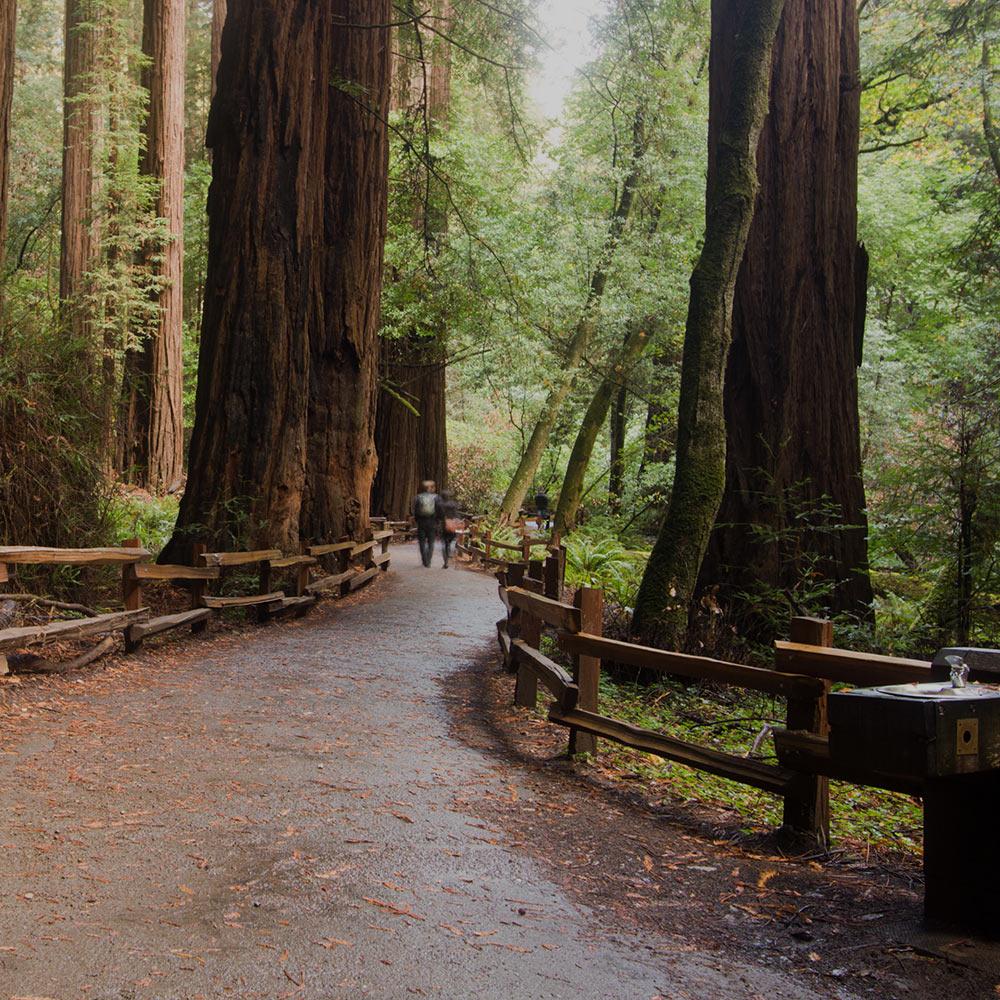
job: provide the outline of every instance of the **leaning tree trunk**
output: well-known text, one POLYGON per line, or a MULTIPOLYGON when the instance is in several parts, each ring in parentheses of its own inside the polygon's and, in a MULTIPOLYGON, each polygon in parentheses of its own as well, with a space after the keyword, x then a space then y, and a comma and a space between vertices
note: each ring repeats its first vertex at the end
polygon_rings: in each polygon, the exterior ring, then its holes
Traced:
POLYGON ((625 385, 628 373, 649 341, 649 337, 644 329, 638 328, 629 336, 612 372, 602 380, 584 415, 567 467, 560 493, 555 516, 555 533, 561 537, 574 528, 583 494, 585 477, 597 437, 606 420, 613 399, 625 385))
POLYGON ((628 409, 628 387, 624 383, 619 386, 611 406, 611 414, 609 424, 610 466, 608 489, 608 502, 609 512, 614 515, 620 513, 624 491, 626 438, 628 409))
POLYGON ((156 202, 157 216, 165 221, 168 232, 166 245, 149 246, 142 251, 146 265, 159 280, 159 315, 156 327, 125 363, 124 410, 120 434, 120 469, 138 483, 155 493, 174 490, 180 485, 183 469, 183 270, 185 0, 144 0, 143 52, 149 61, 143 71, 143 85, 149 95, 145 148, 140 171, 155 181, 159 189, 156 202))
POLYGON ((645 130, 645 109, 639 106, 633 119, 632 160, 630 171, 625 179, 620 197, 612 213, 602 250, 591 276, 586 303, 563 357, 560 372, 544 403, 528 443, 501 503, 500 512, 501 518, 508 521, 516 517, 536 473, 561 410, 572 388, 576 370, 590 346, 597 331, 599 313, 609 271, 629 218, 640 178, 647 145, 645 130))
POLYGON ((209 197, 209 255, 190 472, 174 538, 162 558, 171 559, 184 540, 297 548, 305 530, 311 537, 329 525, 334 533, 349 527, 364 528, 374 456, 371 441, 374 382, 374 325, 377 315, 386 176, 384 112, 388 70, 386 27, 391 19, 389 0, 361 3, 350 0, 255 0, 230 7, 224 34, 217 92, 210 114, 208 140, 213 153, 213 180, 209 197), (311 463, 308 512, 303 514, 307 462, 311 463), (323 422, 310 429, 309 415, 323 422))
POLYGON ((8 178, 9 172, 8 159, 15 53, 16 0, 0 0, 0 321, 2 321, 3 291, 3 270, 8 218, 8 178))
MULTIPOLYGON (((762 132, 757 162, 760 191, 736 290, 725 400, 727 432, 726 490, 699 583, 705 587, 719 586, 732 602, 760 587, 792 593, 806 569, 830 582, 829 610, 865 614, 872 599, 867 556, 867 523, 861 461, 857 377, 864 326, 866 261, 857 242, 857 168, 860 104, 858 23, 855 0, 787 0, 775 46, 769 117, 762 132), (817 529, 802 531, 803 515, 812 510, 817 529), (796 555, 804 550, 820 558, 804 567, 796 555)), ((719 118, 737 97, 731 75, 737 40, 725 36, 716 41, 712 56, 720 71, 711 79, 711 112, 719 118)), ((754 628, 752 607, 746 607, 747 627, 754 628)), ((714 149, 723 140, 716 130, 709 141, 714 149)))
POLYGON ((93 89, 97 49, 95 10, 92 0, 66 0, 64 59, 64 118, 62 192, 62 226, 60 268, 60 294, 64 324, 84 364, 93 365, 94 346, 91 342, 93 304, 88 301, 87 277, 97 263, 99 244, 94 228, 95 188, 94 145, 97 128, 98 108, 89 95, 93 89))
POLYGON ((391 61, 389 30, 392 8, 390 0, 344 0, 336 5, 339 15, 354 27, 334 33, 332 71, 336 80, 346 82, 331 88, 325 122, 328 164, 318 178, 325 182, 324 301, 316 328, 312 331, 306 478, 301 529, 302 538, 319 541, 368 530, 371 490, 377 464, 374 442, 378 346, 384 245, 387 225, 388 143, 387 126, 391 61))
POLYGON ((677 465, 669 507, 652 552, 637 597, 631 632, 646 643, 675 647, 683 643, 698 574, 724 490, 726 440, 723 401, 726 359, 730 345, 734 290, 751 223, 757 191, 756 151, 768 104, 772 49, 784 0, 762 0, 750 6, 736 0, 717 0, 713 3, 710 77, 722 72, 721 51, 732 51, 729 79, 732 98, 711 123, 719 140, 714 146, 706 198, 706 229, 702 251, 693 273, 685 336, 678 418, 677 465))

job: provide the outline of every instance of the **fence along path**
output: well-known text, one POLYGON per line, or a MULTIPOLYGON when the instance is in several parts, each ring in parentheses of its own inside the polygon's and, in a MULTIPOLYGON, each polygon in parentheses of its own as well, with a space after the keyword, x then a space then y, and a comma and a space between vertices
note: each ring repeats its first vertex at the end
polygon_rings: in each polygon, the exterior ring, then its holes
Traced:
POLYGON ((200 633, 215 614, 232 609, 246 609, 260 622, 288 614, 302 615, 322 596, 347 596, 390 568, 392 530, 383 528, 362 541, 346 538, 329 545, 311 546, 307 554, 286 556, 278 549, 209 553, 204 545, 194 545, 194 565, 152 563, 151 554, 135 539, 126 540, 120 547, 81 549, 14 546, 0 547, 0 584, 10 582, 10 566, 121 566, 122 611, 28 626, 0 629, 0 674, 9 673, 8 653, 61 641, 124 633, 126 652, 138 651, 146 639, 184 626, 200 633), (190 596, 190 609, 154 617, 143 602, 146 586, 168 583, 186 588, 190 596), (210 585, 219 583, 228 569, 255 567, 257 583, 256 593, 223 596, 207 592, 210 585), (336 557, 336 573, 323 564, 336 557), (330 574, 311 582, 313 571, 330 574), (273 582, 284 579, 282 589, 274 589, 273 582))
POLYGON ((515 702, 522 707, 536 707, 539 683, 554 697, 548 720, 569 730, 569 752, 593 751, 600 737, 781 796, 784 800, 783 827, 794 834, 828 846, 830 839, 829 780, 836 779, 920 796, 923 785, 909 777, 852 768, 830 759, 826 700, 833 683, 862 687, 946 679, 940 669, 924 661, 904 659, 834 648, 831 622, 802 616, 791 621, 791 641, 775 643, 776 669, 765 669, 614 640, 602 635, 603 594, 597 589, 580 588, 572 604, 562 601, 565 552, 551 551, 545 560, 498 560, 484 544, 473 541, 463 549, 472 559, 497 570, 499 596, 507 612, 497 624, 498 639, 506 668, 517 675, 515 702), (627 665, 687 678, 738 687, 784 698, 786 705, 785 725, 772 730, 778 763, 774 764, 696 745, 601 714, 599 702, 600 671, 604 662, 627 665), (569 671, 540 651, 541 636, 547 629, 571 664, 569 671))

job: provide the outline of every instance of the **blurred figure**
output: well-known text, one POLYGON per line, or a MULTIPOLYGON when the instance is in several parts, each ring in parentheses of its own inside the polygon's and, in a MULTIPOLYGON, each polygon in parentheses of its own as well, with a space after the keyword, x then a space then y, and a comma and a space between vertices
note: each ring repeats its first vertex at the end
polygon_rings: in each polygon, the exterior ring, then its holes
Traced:
POLYGON ((444 490, 440 497, 441 502, 443 557, 444 568, 448 568, 451 555, 453 553, 459 531, 463 528, 459 506, 452 493, 444 490))
POLYGON ((413 505, 413 516, 416 526, 418 543, 422 562, 425 567, 430 567, 432 559, 438 523, 444 519, 441 510, 441 498, 436 492, 435 482, 427 480, 421 484, 421 492, 415 497, 413 505))

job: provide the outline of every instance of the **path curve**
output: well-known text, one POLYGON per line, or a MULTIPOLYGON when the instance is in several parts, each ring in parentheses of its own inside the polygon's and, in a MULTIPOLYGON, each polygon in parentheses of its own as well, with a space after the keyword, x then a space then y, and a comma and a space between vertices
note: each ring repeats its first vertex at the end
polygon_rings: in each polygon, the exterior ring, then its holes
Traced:
POLYGON ((491 644, 499 607, 494 579, 475 572, 419 566, 414 546, 393 549, 393 571, 372 590, 340 605, 325 604, 301 621, 160 646, 99 673, 24 687, 0 722, 4 864, 0 873, 0 998, 135 1000, 304 997, 589 998, 803 998, 820 997, 788 976, 716 954, 701 954, 666 937, 608 936, 598 916, 570 900, 512 840, 462 808, 471 787, 483 795, 516 796, 520 776, 454 736, 440 683, 491 644))

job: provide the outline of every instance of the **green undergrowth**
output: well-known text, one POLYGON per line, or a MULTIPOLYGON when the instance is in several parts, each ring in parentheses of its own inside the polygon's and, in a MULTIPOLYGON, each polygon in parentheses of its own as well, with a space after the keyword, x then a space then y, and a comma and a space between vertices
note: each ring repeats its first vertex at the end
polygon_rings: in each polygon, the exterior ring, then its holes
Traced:
MULTIPOLYGON (((601 682, 600 699, 601 714, 706 747, 739 755, 747 754, 765 725, 782 725, 785 712, 784 700, 754 693, 670 682, 647 686, 618 682, 604 677, 601 682)), ((688 801, 733 809, 743 817, 747 832, 781 825, 782 800, 751 787, 601 740, 599 764, 622 776, 656 785, 654 790, 688 801)), ((831 835, 834 845, 846 843, 861 850, 919 852, 921 844, 922 814, 920 805, 909 797, 876 789, 835 782, 831 784, 831 835)), ((761 740, 754 758, 775 763, 773 742, 769 735, 761 740)))

